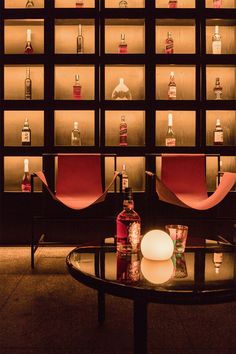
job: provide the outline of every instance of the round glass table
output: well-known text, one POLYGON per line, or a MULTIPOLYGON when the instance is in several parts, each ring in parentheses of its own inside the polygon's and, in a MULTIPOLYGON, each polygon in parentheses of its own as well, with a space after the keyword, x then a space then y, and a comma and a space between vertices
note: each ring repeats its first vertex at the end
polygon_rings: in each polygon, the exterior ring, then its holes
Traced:
POLYGON ((147 306, 149 302, 176 304, 205 304, 226 302, 236 300, 236 246, 223 244, 208 240, 204 245, 186 248, 185 253, 175 253, 169 261, 151 261, 146 259, 140 254, 133 254, 125 256, 117 253, 115 246, 82 246, 71 251, 66 260, 69 272, 78 281, 98 291, 98 319, 101 324, 105 319, 105 293, 134 300, 133 301, 134 353, 147 353, 147 306))

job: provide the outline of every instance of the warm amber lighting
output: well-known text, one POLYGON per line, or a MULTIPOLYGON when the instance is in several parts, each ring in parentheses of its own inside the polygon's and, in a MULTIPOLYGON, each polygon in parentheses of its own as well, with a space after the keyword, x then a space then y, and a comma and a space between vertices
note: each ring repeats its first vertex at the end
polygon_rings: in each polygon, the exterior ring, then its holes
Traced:
POLYGON ((170 259, 162 261, 157 261, 151 260, 144 258, 142 258, 141 263, 141 271, 145 279, 154 284, 162 284, 166 282, 170 279, 173 274, 174 268, 172 260, 170 259))
POLYGON ((144 257, 150 260, 168 260, 172 256, 174 249, 173 241, 167 233, 161 230, 153 230, 145 234, 142 240, 141 245, 141 251, 144 257))

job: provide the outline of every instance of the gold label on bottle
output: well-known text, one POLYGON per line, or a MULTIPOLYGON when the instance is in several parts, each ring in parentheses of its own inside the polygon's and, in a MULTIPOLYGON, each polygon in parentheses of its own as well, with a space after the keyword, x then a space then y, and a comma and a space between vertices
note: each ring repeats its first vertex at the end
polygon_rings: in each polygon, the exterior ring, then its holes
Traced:
POLYGON ((21 138, 22 142, 30 142, 30 133, 28 132, 22 132, 22 137, 21 138))

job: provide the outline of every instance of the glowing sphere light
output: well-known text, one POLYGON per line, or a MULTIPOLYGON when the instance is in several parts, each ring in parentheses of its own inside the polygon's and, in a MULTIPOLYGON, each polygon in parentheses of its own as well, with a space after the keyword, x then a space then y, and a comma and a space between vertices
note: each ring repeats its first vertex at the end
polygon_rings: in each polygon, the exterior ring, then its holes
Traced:
POLYGON ((169 235, 165 232, 161 230, 152 230, 145 234, 141 242, 141 251, 144 257, 150 260, 167 260, 171 258, 174 250, 174 245, 172 240, 169 235))

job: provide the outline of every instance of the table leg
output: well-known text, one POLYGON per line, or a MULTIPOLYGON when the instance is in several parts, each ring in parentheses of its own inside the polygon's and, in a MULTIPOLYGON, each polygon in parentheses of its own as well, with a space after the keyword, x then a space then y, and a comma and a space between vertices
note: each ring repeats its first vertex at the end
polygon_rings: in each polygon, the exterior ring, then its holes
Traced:
POLYGON ((137 299, 139 300, 134 300, 133 305, 133 326, 134 346, 134 354, 147 354, 147 302, 141 299, 137 299))
POLYGON ((98 321, 101 325, 105 320, 105 293, 101 291, 98 291, 98 321))

